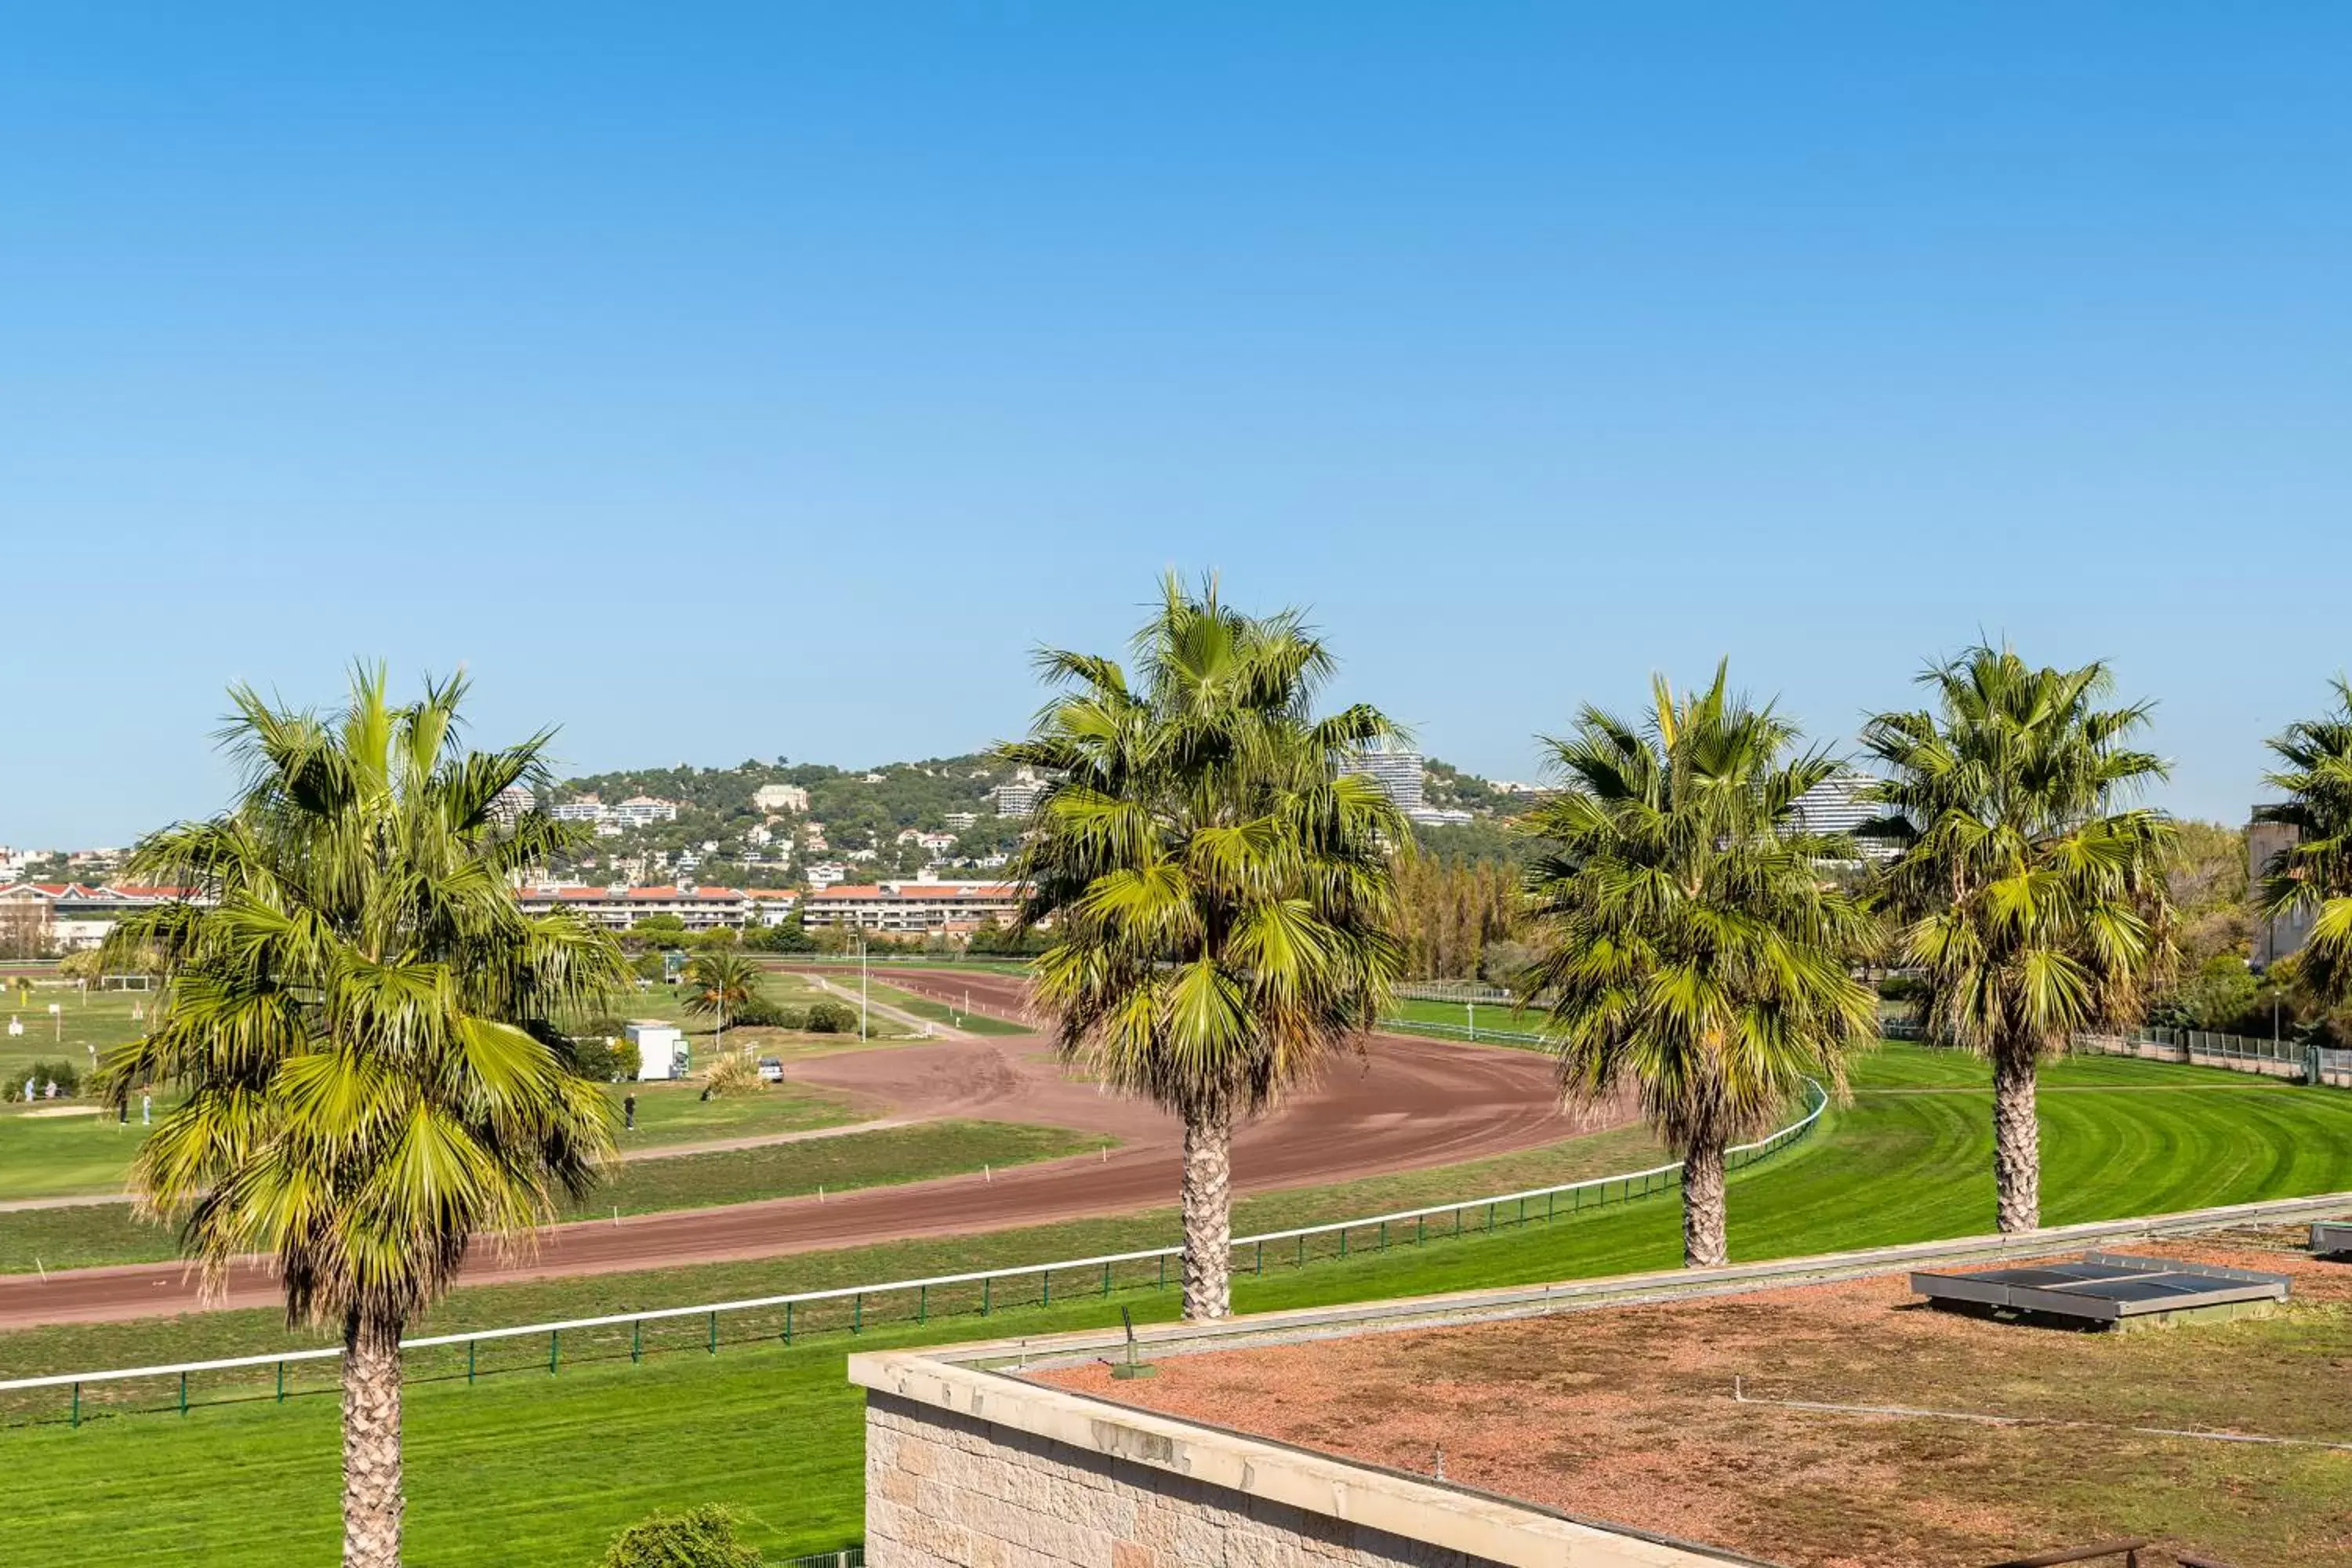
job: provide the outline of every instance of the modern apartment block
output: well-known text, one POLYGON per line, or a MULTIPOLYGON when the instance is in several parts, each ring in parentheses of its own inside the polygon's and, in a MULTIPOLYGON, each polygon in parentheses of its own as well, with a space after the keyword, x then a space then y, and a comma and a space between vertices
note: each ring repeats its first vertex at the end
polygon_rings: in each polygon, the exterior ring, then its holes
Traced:
MULTIPOLYGON (((2252 928, 2251 963, 2259 969, 2301 950, 2310 934, 2312 916, 2309 910, 2296 910, 2276 916, 2258 916, 2252 928)), ((2299 830, 2291 825, 2254 821, 2246 829, 2249 882, 2254 898, 2260 900, 2263 879, 2272 872, 2273 864, 2301 841, 2299 830)))
POLYGON ((543 914, 558 909, 568 910, 589 922, 614 931, 625 930, 653 915, 676 915, 689 932, 782 923, 793 908, 798 895, 787 890, 688 886, 611 887, 541 884, 518 889, 517 903, 527 914, 543 914))
MULTIPOLYGON (((1885 808, 1861 798, 1862 792, 1877 782, 1871 775, 1846 770, 1832 776, 1800 796, 1793 805, 1793 818, 1801 832, 1824 835, 1852 834, 1881 816, 1885 808)), ((1856 839, 1856 846, 1864 858, 1884 860, 1898 853, 1896 845, 1883 839, 1856 839)))
POLYGON ((828 925, 898 933, 965 935, 991 921, 1008 925, 1016 918, 1026 889, 1021 884, 949 881, 916 879, 862 885, 845 884, 815 889, 802 903, 803 922, 809 929, 828 925))
POLYGON ((1032 816, 1050 787, 1049 782, 1039 778, 1030 769, 1021 769, 1013 781, 995 787, 991 793, 995 811, 999 816, 1009 818, 1024 818, 1032 816))
POLYGON ((1381 751, 1359 752, 1342 759, 1339 765, 1341 772, 1367 776, 1376 784, 1393 805, 1409 815, 1424 808, 1424 756, 1416 751, 1381 751))

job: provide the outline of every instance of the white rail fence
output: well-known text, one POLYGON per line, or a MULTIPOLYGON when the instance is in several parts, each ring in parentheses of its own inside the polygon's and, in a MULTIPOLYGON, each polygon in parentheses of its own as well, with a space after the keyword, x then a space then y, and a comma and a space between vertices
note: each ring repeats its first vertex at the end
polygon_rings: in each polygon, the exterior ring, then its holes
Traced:
MULTIPOLYGON (((566 1359, 642 1360, 646 1354, 695 1348, 715 1356, 722 1342, 778 1342, 789 1345, 811 1334, 926 1322, 936 1316, 992 1314, 1138 1289, 1165 1289, 1181 1247, 1173 1246, 1002 1268, 404 1339, 408 1381, 476 1378, 541 1366, 553 1375, 566 1359)), ((1262 1277, 1269 1267, 1293 1267, 1543 1221, 1678 1190, 1682 1164, 1676 1163, 1579 1182, 1233 1238, 1231 1262, 1235 1271, 1262 1277)), ((136 1367, 63 1373, 0 1381, 0 1422, 81 1421, 86 1414, 192 1408, 192 1405, 286 1398, 325 1386, 302 1387, 303 1370, 341 1361, 341 1348, 331 1347, 136 1367), (65 1409, 58 1408, 28 1395, 65 1395, 65 1409)), ((1829 1100, 1820 1084, 1807 1080, 1804 1114, 1764 1139, 1727 1151, 1729 1168, 1743 1169, 1805 1137, 1818 1124, 1829 1100)))

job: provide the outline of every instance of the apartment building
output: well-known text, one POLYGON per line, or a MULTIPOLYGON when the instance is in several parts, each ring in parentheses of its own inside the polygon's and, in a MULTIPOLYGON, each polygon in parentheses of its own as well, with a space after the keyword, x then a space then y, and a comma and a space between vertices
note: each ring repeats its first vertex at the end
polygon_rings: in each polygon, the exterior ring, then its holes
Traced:
POLYGON ((177 901, 207 902, 194 889, 123 884, 41 883, 24 882, 0 887, 0 919, 13 930, 29 927, 33 945, 46 950, 69 952, 95 949, 126 914, 177 901))
POLYGON ((844 884, 816 889, 802 903, 802 918, 805 927, 832 926, 898 933, 966 935, 991 921, 1008 925, 1017 917, 1026 889, 1022 884, 915 879, 870 884, 844 884))
POLYGON ((809 794, 805 788, 786 784, 769 784, 761 786, 752 793, 751 803, 754 809, 763 812, 784 812, 805 813, 809 807, 809 794))
POLYGON ((780 924, 790 915, 798 896, 791 891, 687 885, 643 887, 540 884, 517 890, 517 903, 528 914, 543 914, 561 908, 607 930, 623 931, 655 914, 678 917, 688 932, 780 924))

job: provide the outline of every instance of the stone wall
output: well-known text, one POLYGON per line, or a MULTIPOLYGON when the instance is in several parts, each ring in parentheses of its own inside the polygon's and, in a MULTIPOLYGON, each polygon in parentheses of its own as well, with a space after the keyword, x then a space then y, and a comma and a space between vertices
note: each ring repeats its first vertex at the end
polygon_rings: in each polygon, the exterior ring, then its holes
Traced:
POLYGON ((1494 1560, 1431 1545, 1042 1436, 876 1391, 869 1394, 866 1427, 866 1562, 870 1568, 1299 1568, 1346 1564, 1371 1568, 1498 1568, 1494 1560))

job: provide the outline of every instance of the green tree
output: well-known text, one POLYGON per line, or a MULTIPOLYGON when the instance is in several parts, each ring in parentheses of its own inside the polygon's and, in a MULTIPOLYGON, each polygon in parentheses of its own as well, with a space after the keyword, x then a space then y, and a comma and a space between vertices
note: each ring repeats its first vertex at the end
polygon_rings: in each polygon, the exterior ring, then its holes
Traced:
POLYGON ((1542 850, 1529 870, 1537 959, 1519 984, 1556 1028, 1562 1082, 1570 1102, 1591 1108, 1631 1084, 1652 1127, 1682 1157, 1685 1266, 1726 1263, 1726 1152, 1736 1141, 1769 1128, 1815 1074, 1842 1094, 1846 1054, 1875 1035, 1875 1003, 1847 965, 1872 929, 1865 910, 1816 870, 1830 844, 1804 835, 1791 813, 1799 796, 1836 772, 1837 762, 1820 752, 1790 756, 1801 738, 1791 724, 1728 694, 1722 666, 1708 689, 1677 698, 1661 677, 1643 727, 1587 706, 1570 735, 1542 741, 1566 785, 1522 819, 1542 850))
POLYGON ((998 757, 1054 777, 1018 868, 1033 884, 1025 921, 1054 921, 1061 940, 1035 962, 1036 1001, 1054 1018, 1061 1052, 1120 1089, 1152 1098, 1182 1120, 1183 1309, 1188 1319, 1220 1318, 1229 1310, 1231 1141, 1234 1125, 1314 1074, 1331 1051, 1361 1039, 1381 1012, 1402 963, 1390 856, 1411 841, 1400 815, 1370 781, 1337 771, 1342 755, 1395 732, 1380 712, 1361 705, 1318 719, 1313 702, 1334 668, 1330 650, 1291 612, 1255 618, 1224 605, 1212 579, 1195 596, 1171 576, 1160 606, 1134 639, 1139 681, 1113 659, 1059 650, 1039 655, 1040 675, 1057 690, 1026 740, 999 747, 998 757))
POLYGON ((2286 802, 2257 807, 2255 819, 2294 828, 2297 840, 2264 866, 2262 901, 2266 918, 2309 917, 2313 925, 2297 967, 2299 983, 2320 1006, 2336 1006, 2352 1001, 2352 685, 2340 676, 2333 683, 2335 708, 2316 720, 2297 721, 2266 743, 2281 765, 2265 775, 2266 782, 2288 793, 2286 802))
POLYGON ((2069 670, 2029 667, 2012 649, 1976 647, 1922 673, 1935 707, 1878 715, 1864 729, 1864 746, 1890 774, 1870 793, 1888 812, 1867 830, 1900 846, 1883 879, 1904 960, 1922 971, 1929 990, 1922 1016, 1934 1035, 1990 1058, 1993 1075, 1998 1226, 2006 1233, 2039 1225, 2038 1062, 2065 1047, 2074 1033, 2137 1022, 2149 992, 2168 979, 2174 964, 2167 870, 2176 836, 2161 813, 2121 802, 2167 772, 2159 759, 2127 743, 2147 723, 2147 704, 2107 707, 2113 676, 2102 662, 2069 670))
POLYGON ((693 1015, 716 1017, 719 1047, 722 1048, 729 1018, 761 996, 762 973, 754 961, 732 951, 712 950, 698 953, 686 963, 683 978, 688 988, 683 1005, 693 1015))
POLYGON ((733 1515, 721 1506, 702 1505, 677 1514, 659 1513, 624 1530, 614 1538, 603 1560, 603 1568, 759 1568, 763 1560, 759 1551, 740 1542, 733 1515))
POLYGON ((446 1290, 477 1235, 516 1248, 564 1202, 584 1196, 611 1150, 611 1110, 598 1088, 572 1071, 552 1021, 587 1016, 623 982, 623 961, 611 940, 562 914, 527 919, 509 894, 509 876, 570 842, 570 828, 534 811, 503 822, 494 803, 508 785, 538 779, 545 734, 499 752, 466 752, 457 742, 463 679, 429 685, 411 706, 389 705, 383 670, 357 670, 340 714, 284 711, 240 687, 226 738, 249 782, 227 813, 149 836, 131 858, 140 880, 202 888, 215 902, 166 906, 126 918, 110 942, 159 952, 171 981, 152 1034, 107 1056, 101 1087, 113 1105, 150 1080, 186 1092, 135 1155, 131 1184, 142 1213, 173 1220, 215 1284, 236 1257, 268 1253, 283 1280, 289 1321, 337 1326, 342 1336, 344 1563, 376 1568, 398 1562, 402 1512, 400 1339, 408 1321, 446 1290))

